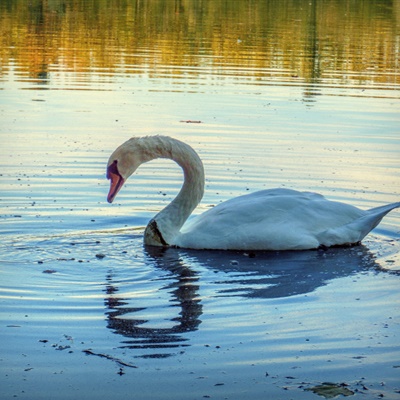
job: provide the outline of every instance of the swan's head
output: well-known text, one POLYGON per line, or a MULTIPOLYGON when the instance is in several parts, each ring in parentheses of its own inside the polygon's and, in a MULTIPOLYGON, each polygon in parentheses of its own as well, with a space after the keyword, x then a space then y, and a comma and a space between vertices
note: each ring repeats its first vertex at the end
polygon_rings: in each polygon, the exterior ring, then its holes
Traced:
POLYGON ((136 141, 130 139, 115 150, 110 157, 107 166, 107 177, 110 181, 110 187, 107 199, 108 203, 112 203, 119 191, 121 189, 125 182, 136 170, 143 162, 140 149, 137 145, 136 141))
POLYGON ((107 177, 110 181, 110 188, 107 199, 108 203, 112 203, 117 194, 125 182, 137 169, 140 165, 153 159, 158 157, 160 152, 159 150, 160 146, 156 146, 160 140, 159 137, 133 137, 118 147, 112 154, 109 159, 107 169, 107 177))

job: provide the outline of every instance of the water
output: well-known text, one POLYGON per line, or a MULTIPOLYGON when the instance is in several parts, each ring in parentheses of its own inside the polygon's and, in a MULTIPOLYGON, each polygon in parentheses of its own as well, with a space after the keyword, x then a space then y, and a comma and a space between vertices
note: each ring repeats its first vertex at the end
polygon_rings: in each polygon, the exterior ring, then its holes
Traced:
POLYGON ((228 198, 264 188, 281 187, 317 191, 330 198, 367 208, 399 200, 399 61, 400 3, 396 1, 265 2, 261 1, 102 2, 36 1, 2 1, 0 5, 1 52, 0 87, 1 292, 0 391, 2 398, 50 399, 128 397, 143 399, 240 399, 269 397, 279 399, 314 399, 318 395, 308 390, 324 382, 345 383, 355 399, 399 398, 399 211, 392 211, 360 247, 289 253, 200 252, 183 250, 152 251, 142 246, 143 229, 149 219, 175 196, 181 185, 181 171, 170 161, 156 161, 141 167, 121 191, 113 205, 107 204, 106 162, 113 149, 132 135, 167 134, 190 143, 200 154, 206 169, 206 193, 195 214, 228 198))

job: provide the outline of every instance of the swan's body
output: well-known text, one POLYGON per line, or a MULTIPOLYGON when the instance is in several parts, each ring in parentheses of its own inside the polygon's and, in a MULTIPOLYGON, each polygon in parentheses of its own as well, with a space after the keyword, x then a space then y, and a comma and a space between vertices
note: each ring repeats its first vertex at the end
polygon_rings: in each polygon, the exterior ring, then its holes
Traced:
POLYGON ((126 180, 141 164, 156 158, 168 158, 177 162, 184 170, 184 184, 177 197, 151 220, 146 228, 144 238, 145 244, 159 246, 173 246, 196 249, 256 250, 291 250, 310 249, 358 243, 374 228, 389 211, 400 206, 400 202, 379 207, 364 211, 350 205, 325 199, 321 194, 283 189, 269 189, 231 199, 215 207, 185 223, 188 218, 203 196, 204 190, 204 170, 201 160, 191 147, 178 140, 163 136, 149 136, 151 137, 132 138, 117 148, 111 156, 108 163, 107 176, 111 183, 108 200, 111 203, 126 180))

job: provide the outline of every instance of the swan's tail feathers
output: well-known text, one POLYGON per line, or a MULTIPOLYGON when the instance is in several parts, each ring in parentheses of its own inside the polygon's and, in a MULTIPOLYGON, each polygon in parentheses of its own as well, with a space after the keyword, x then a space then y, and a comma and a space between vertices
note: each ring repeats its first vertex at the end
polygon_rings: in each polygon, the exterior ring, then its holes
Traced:
POLYGON ((396 202, 396 203, 389 204, 387 205, 381 206, 367 210, 367 213, 365 217, 361 218, 363 221, 365 218, 365 225, 366 231, 363 237, 365 236, 380 223, 383 217, 391 211, 396 208, 400 208, 400 202, 396 202))
POLYGON ((339 227, 329 229, 321 233, 318 237, 320 244, 328 247, 337 244, 342 245, 358 243, 373 229, 380 223, 384 216, 394 209, 400 207, 400 202, 398 202, 366 210, 364 215, 346 224, 339 227))
POLYGON ((399 208, 400 206, 400 202, 395 202, 397 203, 386 204, 388 205, 381 206, 367 210, 367 213, 373 215, 380 214, 383 216, 380 218, 383 218, 387 213, 396 208, 399 208))

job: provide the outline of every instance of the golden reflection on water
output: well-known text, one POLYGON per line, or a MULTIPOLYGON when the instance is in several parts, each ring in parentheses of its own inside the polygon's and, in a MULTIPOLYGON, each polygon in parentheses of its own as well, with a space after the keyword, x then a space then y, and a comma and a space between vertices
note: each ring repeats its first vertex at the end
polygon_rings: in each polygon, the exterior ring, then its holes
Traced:
POLYGON ((298 1, 230 0, 196 1, 189 0, 111 1, 96 0, 84 1, 58 0, 2 0, 0 6, 0 77, 6 75, 10 69, 17 68, 18 74, 47 83, 52 73, 59 71, 98 73, 110 76, 117 74, 147 74, 154 77, 178 77, 182 75, 197 77, 206 70, 212 75, 244 75, 253 80, 272 80, 343 85, 377 85, 391 90, 400 84, 399 64, 400 0, 308 0, 298 1))

